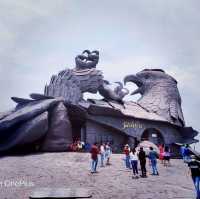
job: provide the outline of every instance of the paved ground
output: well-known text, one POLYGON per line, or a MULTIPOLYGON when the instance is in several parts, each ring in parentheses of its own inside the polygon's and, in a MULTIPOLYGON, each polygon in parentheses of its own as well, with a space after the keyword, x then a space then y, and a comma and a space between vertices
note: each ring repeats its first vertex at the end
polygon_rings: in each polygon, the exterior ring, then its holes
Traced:
MULTIPOLYGON (((74 187, 87 187, 91 192, 94 199, 109 199, 113 198, 118 199, 177 199, 179 198, 190 199, 194 198, 193 184, 189 176, 187 176, 187 167, 183 164, 181 160, 172 160, 172 167, 164 168, 161 164, 159 167, 160 176, 150 176, 146 179, 132 179, 132 172, 125 169, 122 161, 123 155, 119 155, 113 154, 111 159, 112 165, 103 168, 99 168, 99 173, 95 174, 90 174, 89 169, 89 162, 90 158, 89 154, 83 153, 46 153, 36 155, 5 157, 0 159, 0 199, 23 199, 28 198, 31 192, 39 187, 61 187, 65 188, 74 187)), ((149 171, 149 166, 147 166, 147 167, 149 171)))

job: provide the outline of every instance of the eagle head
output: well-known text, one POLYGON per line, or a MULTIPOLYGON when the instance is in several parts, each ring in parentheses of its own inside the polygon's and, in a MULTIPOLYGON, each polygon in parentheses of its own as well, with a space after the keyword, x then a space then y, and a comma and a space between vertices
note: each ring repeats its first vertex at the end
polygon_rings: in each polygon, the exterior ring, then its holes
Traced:
POLYGON ((171 76, 167 74, 164 70, 160 69, 145 69, 135 75, 127 75, 124 79, 124 85, 128 82, 132 82, 136 84, 138 88, 130 94, 132 95, 137 94, 141 94, 141 98, 137 101, 137 103, 149 112, 153 112, 161 116, 170 122, 181 126, 184 126, 184 120, 182 112, 181 103, 181 98, 178 89, 177 85, 177 81, 171 76))

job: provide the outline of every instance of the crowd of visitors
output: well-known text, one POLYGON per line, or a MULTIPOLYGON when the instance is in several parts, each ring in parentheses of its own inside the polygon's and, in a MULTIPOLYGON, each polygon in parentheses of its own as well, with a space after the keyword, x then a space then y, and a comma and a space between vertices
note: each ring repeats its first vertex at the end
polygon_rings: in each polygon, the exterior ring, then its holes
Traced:
POLYGON ((148 147, 148 151, 145 147, 145 151, 144 148, 144 147, 135 148, 131 149, 128 144, 126 144, 123 151, 125 155, 124 162, 125 160, 125 165, 127 169, 133 169, 133 178, 137 178, 136 179, 139 177, 138 172, 138 163, 140 163, 140 167, 141 173, 140 177, 147 177, 146 172, 147 174, 146 167, 146 159, 150 160, 149 161, 149 165, 151 166, 152 171, 152 175, 159 175, 159 173, 157 167, 157 159, 159 159, 161 164, 166 167, 169 166, 170 166, 170 158, 171 156, 169 146, 159 145, 158 150, 155 149, 151 146, 148 147))
MULTIPOLYGON (((149 148, 147 152, 143 147, 135 148, 131 148, 127 143, 124 147, 123 152, 125 156, 124 160, 125 162, 125 167, 132 170, 133 174, 132 179, 138 179, 139 177, 143 178, 147 178, 146 160, 149 159, 149 165, 151 168, 151 175, 159 175, 157 164, 157 160, 159 159, 161 164, 165 167, 170 166, 170 161, 171 155, 169 146, 159 145, 158 147, 158 151, 151 146, 149 148), (138 164, 140 167, 138 170, 138 164), (139 170, 141 172, 139 176, 139 174, 139 170)), ((99 162, 100 167, 105 167, 106 165, 110 165, 110 161, 112 150, 109 142, 105 143, 97 144, 99 143, 94 143, 93 145, 89 145, 84 143, 78 140, 70 146, 72 151, 86 151, 91 153, 91 173, 97 173, 97 167, 99 162)), ((193 155, 188 144, 180 146, 180 153, 182 157, 184 162, 188 165, 190 174, 192 178, 196 192, 196 199, 200 199, 200 191, 199 187, 200 181, 200 162, 197 156, 193 155)))
POLYGON ((68 150, 74 152, 90 152, 91 148, 92 147, 90 143, 86 143, 82 141, 81 141, 78 139, 76 140, 69 146, 68 150))
POLYGON ((132 169, 133 171, 133 177, 131 178, 137 179, 139 178, 138 167, 138 162, 140 163, 140 167, 141 173, 140 177, 145 178, 147 177, 146 162, 146 158, 150 159, 149 160, 149 164, 151 165, 152 171, 152 175, 159 175, 157 167, 157 159, 159 156, 155 150, 154 151, 153 147, 149 147, 149 151, 148 154, 144 151, 143 147, 140 147, 138 151, 135 148, 131 149, 127 143, 124 148, 125 160, 125 165, 127 169, 132 169))
MULTIPOLYGON (((124 147, 123 152, 125 155, 125 167, 128 169, 132 169, 133 171, 133 178, 137 179, 140 177, 145 178, 147 177, 146 160, 147 159, 149 160, 149 164, 151 167, 152 172, 151 175, 159 175, 158 169, 157 166, 157 159, 160 159, 161 163, 165 166, 169 166, 170 164, 170 151, 168 146, 159 145, 159 153, 152 147, 150 146, 147 153, 141 146, 140 148, 136 150, 136 148, 131 149, 127 143, 124 147), (141 173, 139 176, 138 167, 138 163, 140 166, 141 173)), ((111 147, 109 143, 105 143, 97 144, 99 143, 94 143, 91 147, 90 151, 91 155, 91 173, 96 173, 97 171, 97 167, 99 161, 100 168, 101 167, 105 167, 105 166, 110 164, 110 157, 112 153, 111 147)))

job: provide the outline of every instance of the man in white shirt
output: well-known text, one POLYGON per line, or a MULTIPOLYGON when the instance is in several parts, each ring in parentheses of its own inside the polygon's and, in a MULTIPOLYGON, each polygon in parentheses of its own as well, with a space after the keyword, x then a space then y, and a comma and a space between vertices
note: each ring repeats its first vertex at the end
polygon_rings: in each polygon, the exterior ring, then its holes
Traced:
POLYGON ((103 142, 100 147, 100 151, 101 163, 101 167, 104 167, 105 153, 105 145, 103 142))

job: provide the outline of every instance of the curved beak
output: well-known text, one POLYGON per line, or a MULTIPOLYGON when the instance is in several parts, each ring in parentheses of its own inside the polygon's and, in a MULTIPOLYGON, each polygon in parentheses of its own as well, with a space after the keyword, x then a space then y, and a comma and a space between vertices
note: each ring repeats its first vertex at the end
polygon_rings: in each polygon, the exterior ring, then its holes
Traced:
POLYGON ((138 87, 138 89, 137 89, 133 92, 130 94, 133 95, 139 93, 143 94, 142 93, 143 87, 144 84, 142 80, 135 75, 128 75, 126 76, 125 76, 124 80, 124 84, 128 83, 126 82, 131 82, 135 83, 138 87))

